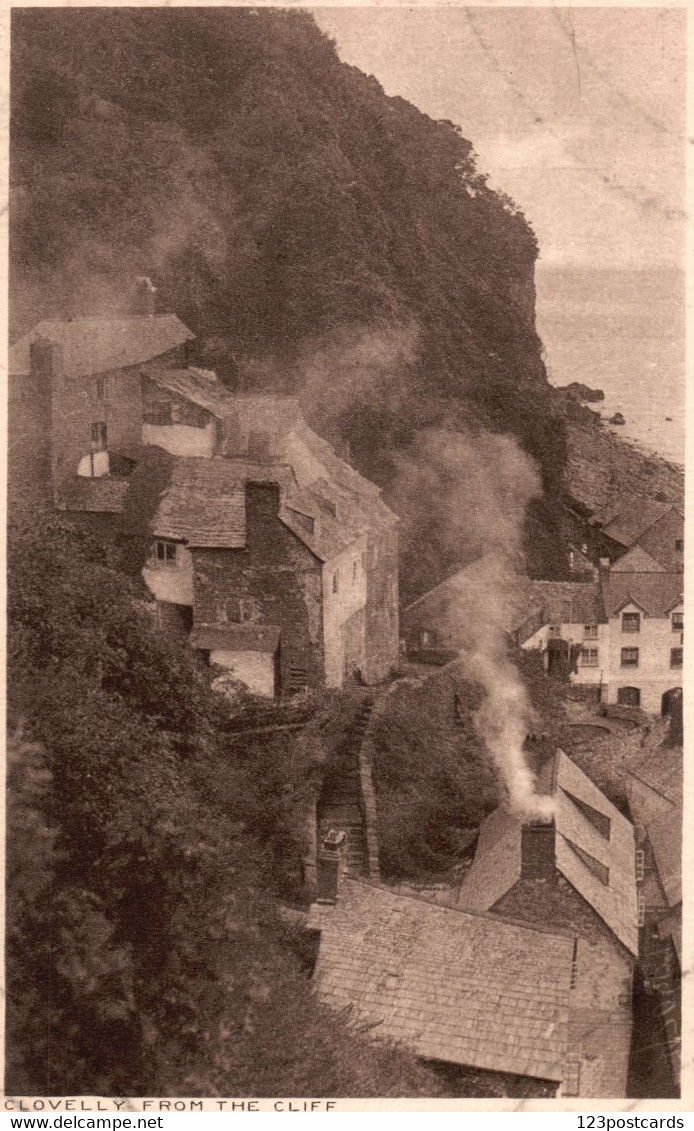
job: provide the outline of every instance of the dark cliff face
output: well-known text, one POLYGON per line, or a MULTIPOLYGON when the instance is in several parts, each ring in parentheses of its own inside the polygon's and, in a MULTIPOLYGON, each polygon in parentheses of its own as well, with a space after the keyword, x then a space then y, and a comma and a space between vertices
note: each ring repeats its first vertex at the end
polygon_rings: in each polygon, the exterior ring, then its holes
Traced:
POLYGON ((350 441, 354 463, 388 490, 395 474, 393 457, 424 426, 471 426, 511 432, 540 465, 546 498, 531 541, 546 569, 556 547, 552 514, 564 455, 561 431, 546 420, 552 413, 534 318, 535 236, 509 199, 491 191, 474 167, 471 146, 451 123, 433 121, 400 98, 387 98, 376 81, 339 62, 332 44, 303 12, 179 9, 14 10, 12 24, 11 240, 12 328, 18 334, 42 316, 88 314, 121 308, 137 274, 153 276, 163 308, 175 310, 200 338, 201 358, 232 385, 291 388, 301 395, 307 415, 323 433, 350 441))

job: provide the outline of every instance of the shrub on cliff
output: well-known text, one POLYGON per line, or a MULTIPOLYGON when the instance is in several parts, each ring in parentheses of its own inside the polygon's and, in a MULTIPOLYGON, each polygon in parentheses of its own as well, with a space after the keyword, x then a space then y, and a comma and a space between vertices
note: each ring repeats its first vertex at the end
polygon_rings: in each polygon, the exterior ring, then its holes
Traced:
POLYGON ((435 1084, 407 1055, 352 1034, 313 998, 300 959, 269 897, 276 883, 276 842, 292 843, 292 805, 303 786, 304 758, 277 765, 282 751, 249 752, 244 764, 225 743, 223 698, 211 692, 191 656, 156 632, 126 579, 111 570, 92 542, 57 520, 12 533, 9 570, 10 700, 13 724, 25 722, 11 749, 8 788, 8 1090, 20 1094, 346 1095, 427 1093, 435 1084), (225 788, 212 788, 215 775, 225 788))
POLYGON ((395 690, 373 726, 374 762, 373 773, 378 806, 380 859, 384 872, 396 876, 426 876, 444 872, 459 860, 460 854, 472 838, 471 832, 497 803, 497 786, 494 771, 473 726, 472 715, 482 699, 479 689, 449 670, 435 674, 419 687, 404 684, 395 690))

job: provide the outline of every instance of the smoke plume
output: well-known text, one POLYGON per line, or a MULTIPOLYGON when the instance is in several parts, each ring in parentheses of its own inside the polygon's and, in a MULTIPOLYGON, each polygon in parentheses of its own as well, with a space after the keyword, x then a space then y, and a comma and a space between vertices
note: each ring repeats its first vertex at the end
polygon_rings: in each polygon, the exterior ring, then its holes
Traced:
POLYGON ((462 651, 467 676, 483 687, 486 696, 474 722, 496 765, 507 796, 507 806, 525 818, 549 818, 552 810, 551 799, 536 792, 534 776, 524 757, 523 744, 527 733, 535 728, 534 713, 518 670, 507 656, 507 630, 519 599, 519 575, 523 572, 522 535, 526 504, 540 492, 540 481, 533 462, 509 436, 434 429, 423 431, 405 455, 398 460, 398 481, 393 504, 405 516, 403 535, 406 553, 411 557, 422 550, 421 530, 426 528, 440 560, 469 564, 458 576, 444 615, 464 644, 462 651), (419 542, 411 544, 416 531, 419 542))

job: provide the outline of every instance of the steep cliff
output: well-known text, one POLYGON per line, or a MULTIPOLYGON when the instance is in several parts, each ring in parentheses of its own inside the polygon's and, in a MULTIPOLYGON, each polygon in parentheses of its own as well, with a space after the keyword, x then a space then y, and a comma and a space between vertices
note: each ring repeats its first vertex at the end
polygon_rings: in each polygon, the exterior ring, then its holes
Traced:
POLYGON ((11 246, 12 330, 20 333, 40 316, 84 314, 119 308, 138 273, 154 277, 162 307, 175 310, 199 336, 203 356, 231 385, 294 388, 316 427, 349 442, 355 464, 389 490, 397 476, 395 457, 423 426, 510 432, 539 463, 544 495, 529 518, 530 568, 557 569, 558 492, 565 452, 562 432, 553 416, 534 318, 535 235, 510 200, 491 191, 475 167, 472 146, 451 123, 433 121, 400 98, 387 98, 376 81, 339 62, 333 46, 304 11, 160 9, 14 9, 12 20, 11 246))

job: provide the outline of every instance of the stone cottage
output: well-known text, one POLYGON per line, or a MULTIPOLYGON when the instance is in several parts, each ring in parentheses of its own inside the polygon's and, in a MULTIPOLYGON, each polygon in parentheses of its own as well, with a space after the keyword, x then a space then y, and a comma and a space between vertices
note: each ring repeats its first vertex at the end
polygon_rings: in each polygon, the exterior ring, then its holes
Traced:
POLYGON ((569 1011, 568 1044, 574 1069, 569 1094, 585 1097, 618 1097, 626 1095, 632 1023, 631 1001, 633 974, 639 951, 634 827, 564 753, 560 751, 541 770, 538 789, 554 797, 555 813, 552 822, 524 822, 521 817, 498 807, 481 827, 473 862, 461 885, 454 905, 470 912, 490 912, 555 929, 569 930, 575 938, 569 1011))
POLYGON ((13 382, 29 381, 14 428, 22 436, 13 480, 41 466, 53 504, 94 528, 117 533, 145 479, 157 496, 148 518, 152 544, 142 575, 154 599, 159 623, 187 635, 193 647, 259 695, 288 695, 316 685, 339 687, 352 675, 370 684, 385 679, 397 663, 399 650, 397 517, 383 503, 379 489, 358 473, 306 424, 295 398, 232 394, 212 373, 190 364, 191 333, 174 315, 146 315, 133 318, 42 323, 12 348, 13 382), (156 450, 170 455, 166 467, 150 457, 156 450), (21 416, 41 424, 22 430, 21 416))

